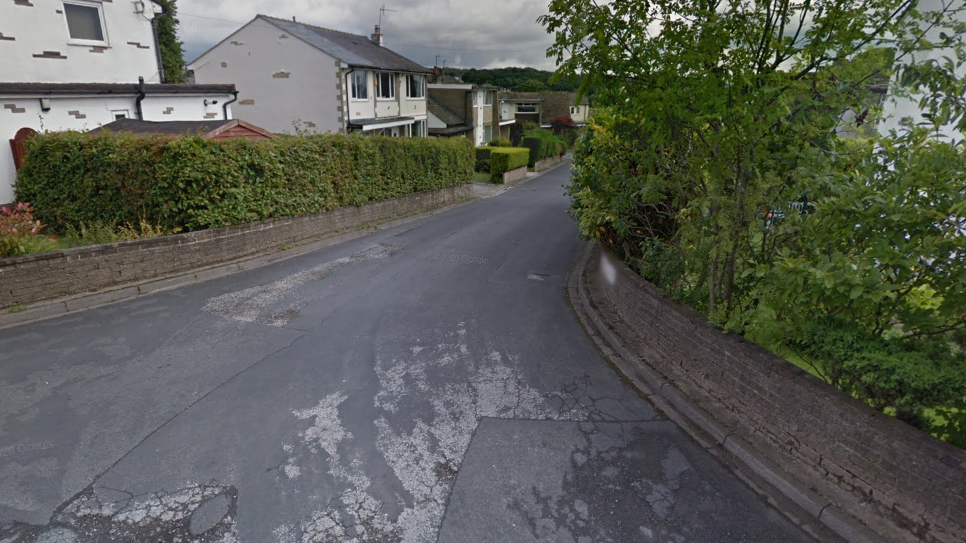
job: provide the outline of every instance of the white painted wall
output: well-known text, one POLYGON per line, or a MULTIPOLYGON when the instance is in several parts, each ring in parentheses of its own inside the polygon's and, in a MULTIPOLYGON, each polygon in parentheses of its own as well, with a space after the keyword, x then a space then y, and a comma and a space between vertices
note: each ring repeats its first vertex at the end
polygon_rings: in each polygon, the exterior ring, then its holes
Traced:
MULTIPOLYGON (((115 112, 127 112, 129 118, 136 118, 135 95, 126 96, 94 96, 50 97, 50 111, 42 111, 39 98, 34 97, 12 96, 0 96, 0 171, 0 204, 14 201, 14 185, 16 177, 12 153, 9 142, 20 128, 29 127, 39 132, 72 130, 87 131, 115 120, 115 112), (14 109, 1 107, 8 104, 13 105, 14 109)), ((145 120, 154 121, 199 120, 207 118, 221 119, 224 115, 222 107, 232 96, 226 95, 189 96, 183 95, 148 95, 142 103, 145 120), (218 104, 204 105, 206 97, 209 101, 217 100, 218 104)))
POLYGON ((341 99, 340 62, 263 19, 256 19, 192 63, 197 84, 234 83, 240 94, 234 108, 236 117, 276 133, 294 133, 293 123, 297 121, 310 132, 338 132, 342 127, 339 109, 341 99))
POLYGON ((87 1, 89 5, 100 6, 104 19, 105 44, 103 48, 70 43, 63 2, 56 0, 32 0, 23 4, 8 0, 0 3, 0 81, 11 82, 79 83, 84 82, 121 83, 136 83, 140 75, 148 82, 160 82, 151 20, 154 6, 148 1, 143 14, 135 13, 134 4, 129 0, 117 0, 113 2, 87 1), (57 53, 57 58, 35 58, 45 52, 57 53))
POLYGON ((446 123, 441 120, 437 117, 431 112, 428 115, 428 128, 433 129, 443 129, 447 128, 446 123))
MULTIPOLYGON (((890 96, 883 105, 883 112, 886 118, 878 125, 881 133, 885 134, 891 129, 899 129, 901 120, 906 117, 910 117, 915 124, 924 122, 918 106, 919 96, 912 99, 900 99, 890 96)), ((918 61, 923 61, 929 59, 940 59, 945 56, 956 59, 955 51, 938 50, 922 53, 918 53, 913 57, 918 61)), ((919 0, 917 9, 923 12, 941 10, 941 0, 919 0)), ((946 126, 940 130, 940 134, 949 140, 962 141, 966 135, 950 126, 946 126)), ((959 67, 957 74, 960 78, 966 77, 966 65, 959 67)), ((926 39, 936 38, 939 31, 934 29, 926 34, 926 39)), ((961 11, 956 15, 959 21, 966 22, 966 11, 961 11)))

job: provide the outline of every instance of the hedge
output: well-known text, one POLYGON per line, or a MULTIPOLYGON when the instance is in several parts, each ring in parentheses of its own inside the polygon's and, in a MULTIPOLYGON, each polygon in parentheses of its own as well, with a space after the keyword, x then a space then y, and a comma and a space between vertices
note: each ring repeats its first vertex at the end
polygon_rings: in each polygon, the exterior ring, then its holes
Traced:
POLYGON ((522 167, 526 167, 530 156, 530 150, 525 148, 500 147, 498 148, 493 148, 490 154, 491 170, 491 181, 498 183, 503 183, 503 173, 522 167))
POLYGON ((491 168, 490 159, 490 153, 492 149, 491 147, 475 147, 476 159, 475 172, 489 173, 491 168))
POLYGON ((533 168, 536 162, 545 158, 558 156, 563 154, 566 150, 566 146, 562 139, 547 130, 538 129, 528 131, 522 141, 522 146, 530 149, 530 159, 528 166, 533 168))
POLYGON ((17 200, 33 203, 36 217, 57 232, 85 224, 138 224, 142 220, 170 229, 197 230, 281 217, 317 213, 345 206, 468 183, 472 180, 474 157, 471 144, 463 138, 397 138, 332 135, 280 136, 270 140, 235 139, 215 142, 198 137, 139 137, 128 134, 109 133, 95 136, 74 132, 40 134, 27 142, 27 156, 15 187, 17 200))

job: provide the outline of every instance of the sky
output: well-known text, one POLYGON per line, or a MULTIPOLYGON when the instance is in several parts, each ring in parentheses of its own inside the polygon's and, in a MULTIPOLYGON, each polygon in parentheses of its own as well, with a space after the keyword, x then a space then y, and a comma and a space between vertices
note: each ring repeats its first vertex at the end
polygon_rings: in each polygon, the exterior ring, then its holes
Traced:
POLYGON ((180 38, 184 43, 186 61, 190 62, 259 14, 289 19, 294 16, 298 21, 361 35, 370 35, 379 20, 381 6, 387 7, 381 23, 385 46, 425 66, 433 67, 439 54, 439 64, 447 67, 486 68, 525 66, 548 70, 555 69, 555 60, 546 58, 546 50, 553 41, 536 19, 547 12, 547 0, 179 0, 180 38))

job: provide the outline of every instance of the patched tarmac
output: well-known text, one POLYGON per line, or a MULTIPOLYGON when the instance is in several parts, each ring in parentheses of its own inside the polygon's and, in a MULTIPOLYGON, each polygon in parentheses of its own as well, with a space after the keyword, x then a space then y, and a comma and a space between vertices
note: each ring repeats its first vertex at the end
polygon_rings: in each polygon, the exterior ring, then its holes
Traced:
POLYGON ((228 543, 632 541, 804 541, 808 538, 626 385, 601 356, 578 323, 566 297, 566 281, 581 249, 562 187, 569 172, 561 167, 510 191, 332 247, 232 276, 0 332, 0 543, 198 542, 228 543))

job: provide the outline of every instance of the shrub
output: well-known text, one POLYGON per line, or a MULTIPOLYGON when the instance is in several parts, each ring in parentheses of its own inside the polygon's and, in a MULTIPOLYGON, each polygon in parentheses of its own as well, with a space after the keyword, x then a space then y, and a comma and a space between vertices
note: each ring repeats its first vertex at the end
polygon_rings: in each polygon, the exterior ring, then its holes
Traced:
POLYGON ((882 338, 862 329, 852 321, 825 317, 814 320, 806 327, 800 339, 789 342, 823 379, 880 411, 894 415, 899 419, 935 434, 964 426, 966 412, 956 411, 966 398, 966 353, 953 349, 946 339, 882 338), (936 422, 927 416, 927 410, 940 410, 946 413, 946 424, 941 428, 935 428, 936 422))
POLYGON ((15 187, 19 199, 33 201, 38 210, 38 218, 60 233, 73 226, 102 224, 112 228, 144 222, 168 231, 177 229, 194 230, 231 225, 271 218, 302 215, 471 182, 474 163, 472 148, 466 139, 364 137, 336 135, 280 136, 270 140, 244 140, 210 141, 197 136, 174 138, 141 137, 113 133, 91 136, 77 132, 41 134, 27 142, 27 156, 15 187))
POLYGON ((0 258, 5 257, 18 256, 51 250, 57 247, 54 241, 40 233, 43 227, 42 223, 34 218, 32 206, 27 203, 21 202, 13 206, 6 206, 0 207, 0 258))
POLYGON ((525 148, 510 148, 504 147, 494 149, 491 153, 491 181, 498 183, 502 183, 504 173, 527 165, 529 159, 530 151, 525 148))
POLYGON ((567 115, 562 116, 555 117, 548 121, 555 134, 560 135, 567 132, 572 132, 577 128, 571 116, 567 115))
POLYGON ((475 147, 476 155, 476 159, 475 172, 489 173, 491 168, 490 155, 492 148, 488 147, 475 147))
POLYGON ((512 147, 513 145, 509 138, 496 138, 487 143, 491 147, 512 147))
POLYGON ((565 145, 562 139, 549 131, 541 129, 533 129, 526 132, 522 141, 522 145, 530 150, 530 163, 527 165, 532 168, 536 162, 546 158, 562 155, 565 151, 565 145))

